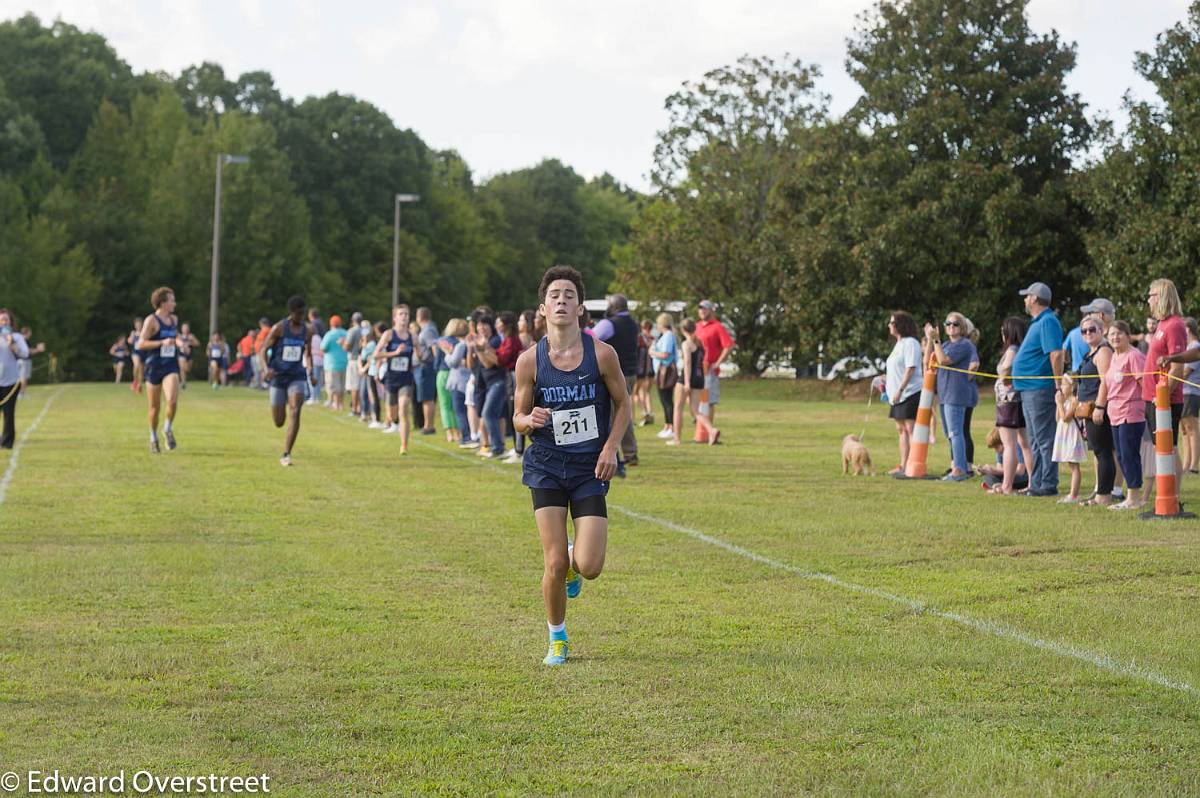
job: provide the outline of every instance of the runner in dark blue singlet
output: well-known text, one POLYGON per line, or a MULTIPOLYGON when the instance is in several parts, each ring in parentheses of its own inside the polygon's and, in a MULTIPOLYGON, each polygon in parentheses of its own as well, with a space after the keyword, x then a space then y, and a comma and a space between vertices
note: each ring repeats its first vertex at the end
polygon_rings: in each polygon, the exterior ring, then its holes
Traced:
POLYGON ((168 449, 173 450, 177 447, 173 431, 173 423, 176 412, 179 388, 179 370, 177 355, 180 344, 177 331, 178 320, 174 313, 176 301, 173 291, 167 287, 160 287, 153 292, 151 299, 155 312, 144 319, 136 347, 142 358, 149 407, 150 453, 159 453, 160 449, 157 429, 161 404, 164 397, 166 401, 166 418, 164 429, 168 449))
POLYGON ((514 428, 532 439, 523 459, 523 483, 530 488, 544 559, 542 584, 549 634, 549 650, 543 662, 548 665, 564 665, 569 651, 565 624, 566 598, 578 596, 581 578, 594 579, 601 573, 606 553, 608 526, 605 497, 617 466, 616 452, 623 434, 631 419, 631 405, 626 382, 614 349, 581 333, 585 286, 578 271, 568 266, 556 266, 544 273, 539 290, 540 312, 547 321, 547 334, 535 347, 520 354, 516 369, 514 428), (574 546, 568 540, 566 522, 569 508, 576 532, 574 546))
POLYGON ((300 416, 305 398, 305 382, 316 386, 316 378, 310 367, 312 362, 312 337, 305 319, 306 302, 301 296, 292 296, 288 302, 289 315, 271 328, 264 342, 261 355, 264 361, 262 371, 266 383, 270 386, 269 393, 273 422, 280 429, 288 419, 287 410, 291 409, 291 416, 286 435, 285 449, 280 459, 281 466, 292 466, 291 454, 300 426, 300 416))
POLYGON ((385 387, 388 400, 389 426, 385 431, 398 430, 401 444, 400 455, 407 455, 410 432, 410 408, 414 394, 413 360, 415 355, 414 338, 409 330, 409 318, 410 310, 408 304, 398 304, 393 309, 393 326, 383 333, 373 355, 377 362, 377 368, 385 387))

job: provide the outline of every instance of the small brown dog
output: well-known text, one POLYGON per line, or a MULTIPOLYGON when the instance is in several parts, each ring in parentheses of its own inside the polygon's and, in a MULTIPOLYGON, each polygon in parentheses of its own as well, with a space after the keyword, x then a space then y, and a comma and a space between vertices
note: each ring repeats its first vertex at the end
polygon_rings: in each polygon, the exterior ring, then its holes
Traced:
POLYGON ((852 464, 854 471, 854 475, 862 475, 867 472, 871 477, 875 475, 870 455, 865 445, 861 443, 858 435, 850 434, 843 438, 842 455, 843 475, 847 475, 852 464))

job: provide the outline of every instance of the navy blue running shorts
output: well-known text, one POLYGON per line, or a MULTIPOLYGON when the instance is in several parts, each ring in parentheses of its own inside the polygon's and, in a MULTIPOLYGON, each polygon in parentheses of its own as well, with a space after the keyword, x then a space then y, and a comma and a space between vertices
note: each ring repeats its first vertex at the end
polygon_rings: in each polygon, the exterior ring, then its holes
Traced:
POLYGON ((545 452, 544 448, 535 443, 526 449, 522 462, 522 483, 529 488, 563 491, 571 501, 594 496, 606 496, 611 483, 598 480, 595 476, 596 458, 574 458, 555 453, 545 452))

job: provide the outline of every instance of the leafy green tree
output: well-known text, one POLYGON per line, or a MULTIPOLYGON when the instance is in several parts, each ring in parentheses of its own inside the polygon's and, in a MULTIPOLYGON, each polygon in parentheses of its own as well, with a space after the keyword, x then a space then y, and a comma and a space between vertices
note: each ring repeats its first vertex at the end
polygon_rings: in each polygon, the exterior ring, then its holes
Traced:
MULTIPOLYGON (((833 205, 849 218, 835 225, 851 236, 855 271, 863 283, 854 293, 864 304, 843 309, 858 316, 860 328, 833 353, 847 354, 888 345, 880 329, 886 308, 902 307, 931 320, 952 309, 961 310, 985 331, 996 330, 1002 317, 1019 309, 1017 289, 1037 279, 1052 285, 1057 303, 1074 305, 1087 258, 1080 234, 1085 218, 1067 189, 1072 159, 1085 152, 1093 136, 1080 98, 1066 89, 1066 78, 1075 63, 1074 47, 1061 42, 1056 33, 1041 35, 1030 29, 1024 0, 883 0, 861 17, 848 49, 847 68, 864 92, 845 121, 869 135, 869 146, 847 161, 840 184, 860 202, 843 199, 833 205)), ((985 332, 983 350, 996 347, 996 336, 985 332)))
POLYGON ((1124 317, 1138 322, 1144 315, 1146 286, 1156 277, 1172 278, 1185 301, 1194 303, 1200 283, 1196 265, 1200 260, 1200 224, 1195 210, 1200 203, 1200 192, 1193 177, 1200 168, 1200 3, 1191 4, 1186 19, 1159 35, 1153 51, 1137 53, 1135 67, 1139 74, 1155 86, 1158 102, 1125 100, 1130 122, 1124 136, 1106 138, 1103 156, 1077 181, 1078 194, 1093 218, 1086 237, 1093 265, 1083 283, 1094 294, 1111 297, 1124 317))
POLYGON ((86 368, 90 356, 88 321, 100 287, 99 280, 93 272, 89 255, 83 245, 72 245, 65 225, 55 221, 45 214, 28 215, 20 188, 12 181, 0 178, 0 295, 15 314, 19 324, 32 326, 39 340, 45 340, 65 371, 77 374, 81 366, 86 368))
POLYGON ((44 28, 36 16, 28 14, 14 21, 0 22, 0 70, 9 96, 24 113, 33 117, 44 136, 49 160, 58 168, 64 167, 81 145, 100 102, 107 98, 127 108, 137 84, 129 67, 99 34, 83 32, 62 20, 44 28))
POLYGON ((666 100, 669 127, 660 135, 651 176, 658 195, 633 224, 631 246, 624 249, 616 283, 637 298, 654 301, 716 299, 738 338, 734 359, 743 371, 756 374, 780 356, 794 338, 784 309, 783 276, 793 266, 791 212, 785 181, 802 151, 802 132, 823 122, 828 99, 813 88, 820 69, 796 60, 745 57, 733 65, 710 71, 699 82, 689 83, 666 100))

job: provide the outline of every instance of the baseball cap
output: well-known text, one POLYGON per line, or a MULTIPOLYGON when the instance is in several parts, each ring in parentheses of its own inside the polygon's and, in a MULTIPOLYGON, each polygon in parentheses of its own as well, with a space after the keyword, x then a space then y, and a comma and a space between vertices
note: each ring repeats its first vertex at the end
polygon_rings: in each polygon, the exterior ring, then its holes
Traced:
POLYGON ((1109 316, 1115 317, 1115 308, 1112 302, 1104 298, 1096 298, 1090 303, 1082 307, 1081 311, 1085 313, 1100 313, 1109 316))
POLYGON ((1051 300, 1052 294, 1049 286, 1041 282, 1036 282, 1031 284, 1028 288, 1018 291, 1019 295, 1023 296, 1030 295, 1034 296, 1043 302, 1048 304, 1051 300))
POLYGON ((710 310, 716 310, 716 305, 710 300, 706 299, 699 302, 699 307, 701 307, 710 310))

